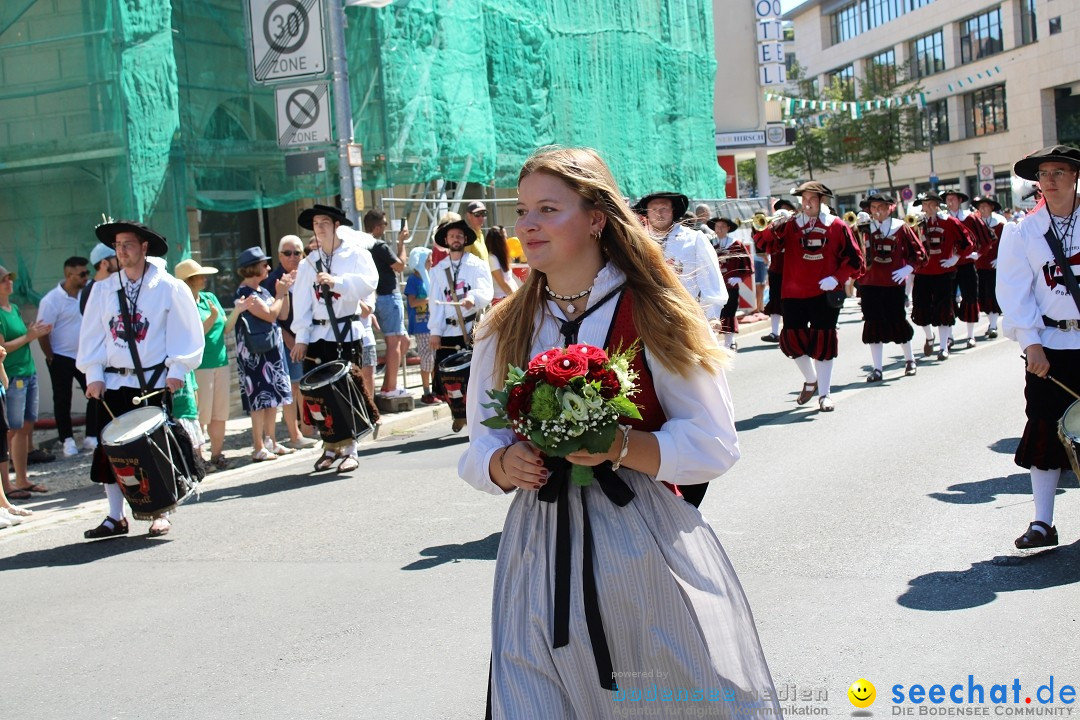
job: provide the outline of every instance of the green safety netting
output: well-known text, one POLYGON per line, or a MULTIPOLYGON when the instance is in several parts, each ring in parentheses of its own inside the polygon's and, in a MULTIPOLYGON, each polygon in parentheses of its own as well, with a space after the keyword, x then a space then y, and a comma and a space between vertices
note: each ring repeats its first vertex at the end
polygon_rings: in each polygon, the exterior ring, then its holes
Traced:
MULTIPOLYGON (((65 256, 89 253, 95 242, 91 231, 103 214, 146 221, 169 237, 171 263, 189 254, 193 211, 232 213, 279 206, 298 199, 333 197, 338 191, 336 147, 324 145, 326 168, 315 174, 289 176, 277 141, 274 88, 251 84, 245 4, 236 0, 5 0, 0 15, 0 263, 19 272, 18 300, 35 302, 54 283, 65 256)), ((363 183, 366 191, 447 179, 512 188, 522 161, 537 147, 551 143, 595 146, 609 162, 625 193, 636 195, 667 186, 697 197, 722 197, 724 180, 713 146, 712 92, 714 71, 711 2, 672 0, 402 0, 385 8, 348 7, 346 36, 355 137, 364 147, 363 183)))
POLYGON ((659 187, 674 187, 696 197, 722 197, 725 177, 716 161, 712 104, 714 67, 711 3, 680 0, 608 0, 589 2, 566 0, 412 0, 380 9, 349 8, 348 48, 357 138, 366 147, 365 185, 379 187, 444 178, 512 187, 523 160, 537 147, 548 144, 588 145, 597 148, 610 163, 626 194, 639 195, 659 187))

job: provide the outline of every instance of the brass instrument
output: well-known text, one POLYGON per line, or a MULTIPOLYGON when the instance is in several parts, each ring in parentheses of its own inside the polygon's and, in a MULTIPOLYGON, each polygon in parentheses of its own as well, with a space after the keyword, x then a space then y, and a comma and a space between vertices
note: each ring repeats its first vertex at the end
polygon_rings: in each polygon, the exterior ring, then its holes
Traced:
POLYGON ((844 214, 843 219, 850 227, 854 228, 857 226, 858 222, 857 214, 853 211, 849 211, 844 214))
POLYGON ((759 232, 763 231, 770 226, 777 227, 795 216, 791 211, 784 209, 771 216, 766 216, 764 212, 756 212, 750 221, 754 229, 759 232))
POLYGON ((927 218, 925 213, 911 213, 906 216, 904 220, 905 224, 912 229, 915 230, 920 226, 925 223, 927 218))
POLYGON ((764 231, 768 225, 769 220, 768 219, 764 212, 756 212, 751 218, 750 222, 754 230, 758 232, 764 231))

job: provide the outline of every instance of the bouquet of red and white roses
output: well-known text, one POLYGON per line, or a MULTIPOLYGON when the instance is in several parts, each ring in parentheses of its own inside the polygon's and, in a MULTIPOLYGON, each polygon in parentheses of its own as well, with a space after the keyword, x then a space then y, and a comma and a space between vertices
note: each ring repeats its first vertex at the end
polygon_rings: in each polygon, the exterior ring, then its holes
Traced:
MULTIPOLYGON (((563 457, 581 449, 594 453, 608 452, 614 441, 620 418, 641 419, 639 409, 630 398, 636 391, 636 373, 629 368, 637 349, 635 345, 610 357, 603 349, 585 344, 575 344, 564 348, 553 348, 535 355, 526 369, 510 366, 503 389, 488 391, 494 402, 484 405, 495 410, 497 415, 484 421, 484 425, 495 429, 511 428, 519 438, 532 442, 548 456, 563 457)), ((571 471, 571 478, 575 485, 589 485, 593 478, 592 468, 574 465, 571 471)))

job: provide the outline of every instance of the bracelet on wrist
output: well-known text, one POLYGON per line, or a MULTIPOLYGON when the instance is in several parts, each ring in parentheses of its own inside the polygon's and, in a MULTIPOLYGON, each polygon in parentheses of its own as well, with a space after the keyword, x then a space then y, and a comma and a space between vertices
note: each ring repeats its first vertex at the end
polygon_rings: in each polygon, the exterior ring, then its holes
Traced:
POLYGON ((510 445, 505 447, 499 457, 499 465, 500 469, 504 476, 504 477, 508 479, 508 474, 505 467, 504 463, 504 459, 510 448, 514 443, 510 445))
POLYGON ((622 442, 620 451, 617 459, 612 464, 612 470, 618 470, 621 466, 623 461, 628 454, 628 450, 630 426, 626 425, 619 425, 619 428, 622 432, 622 442))

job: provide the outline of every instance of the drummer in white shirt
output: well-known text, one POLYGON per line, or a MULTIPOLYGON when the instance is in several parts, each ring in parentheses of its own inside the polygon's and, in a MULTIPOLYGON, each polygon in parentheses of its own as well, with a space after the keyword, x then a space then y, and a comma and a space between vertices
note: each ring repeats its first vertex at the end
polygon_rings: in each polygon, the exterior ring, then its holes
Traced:
MULTIPOLYGON (((133 400, 144 394, 128 344, 133 338, 147 388, 151 390, 164 388, 172 394, 182 387, 188 374, 200 365, 204 347, 202 325, 193 297, 187 286, 164 270, 161 259, 169 251, 165 238, 147 226, 133 221, 111 221, 96 227, 95 231, 100 242, 115 249, 121 270, 94 285, 85 308, 75 365, 87 376, 87 398, 101 399, 108 410, 92 430, 97 437, 110 419, 108 411, 118 416, 133 409, 133 400), (123 289, 133 326, 126 327, 118 296, 123 289)), ((124 499, 108 460, 99 444, 94 454, 91 467, 91 480, 104 484, 110 512, 99 526, 83 534, 88 540, 127 534, 129 530, 123 507, 124 499)), ((167 518, 159 516, 152 521, 149 535, 165 535, 172 528, 167 518)), ((166 406, 165 392, 143 400, 147 404, 166 406)))

